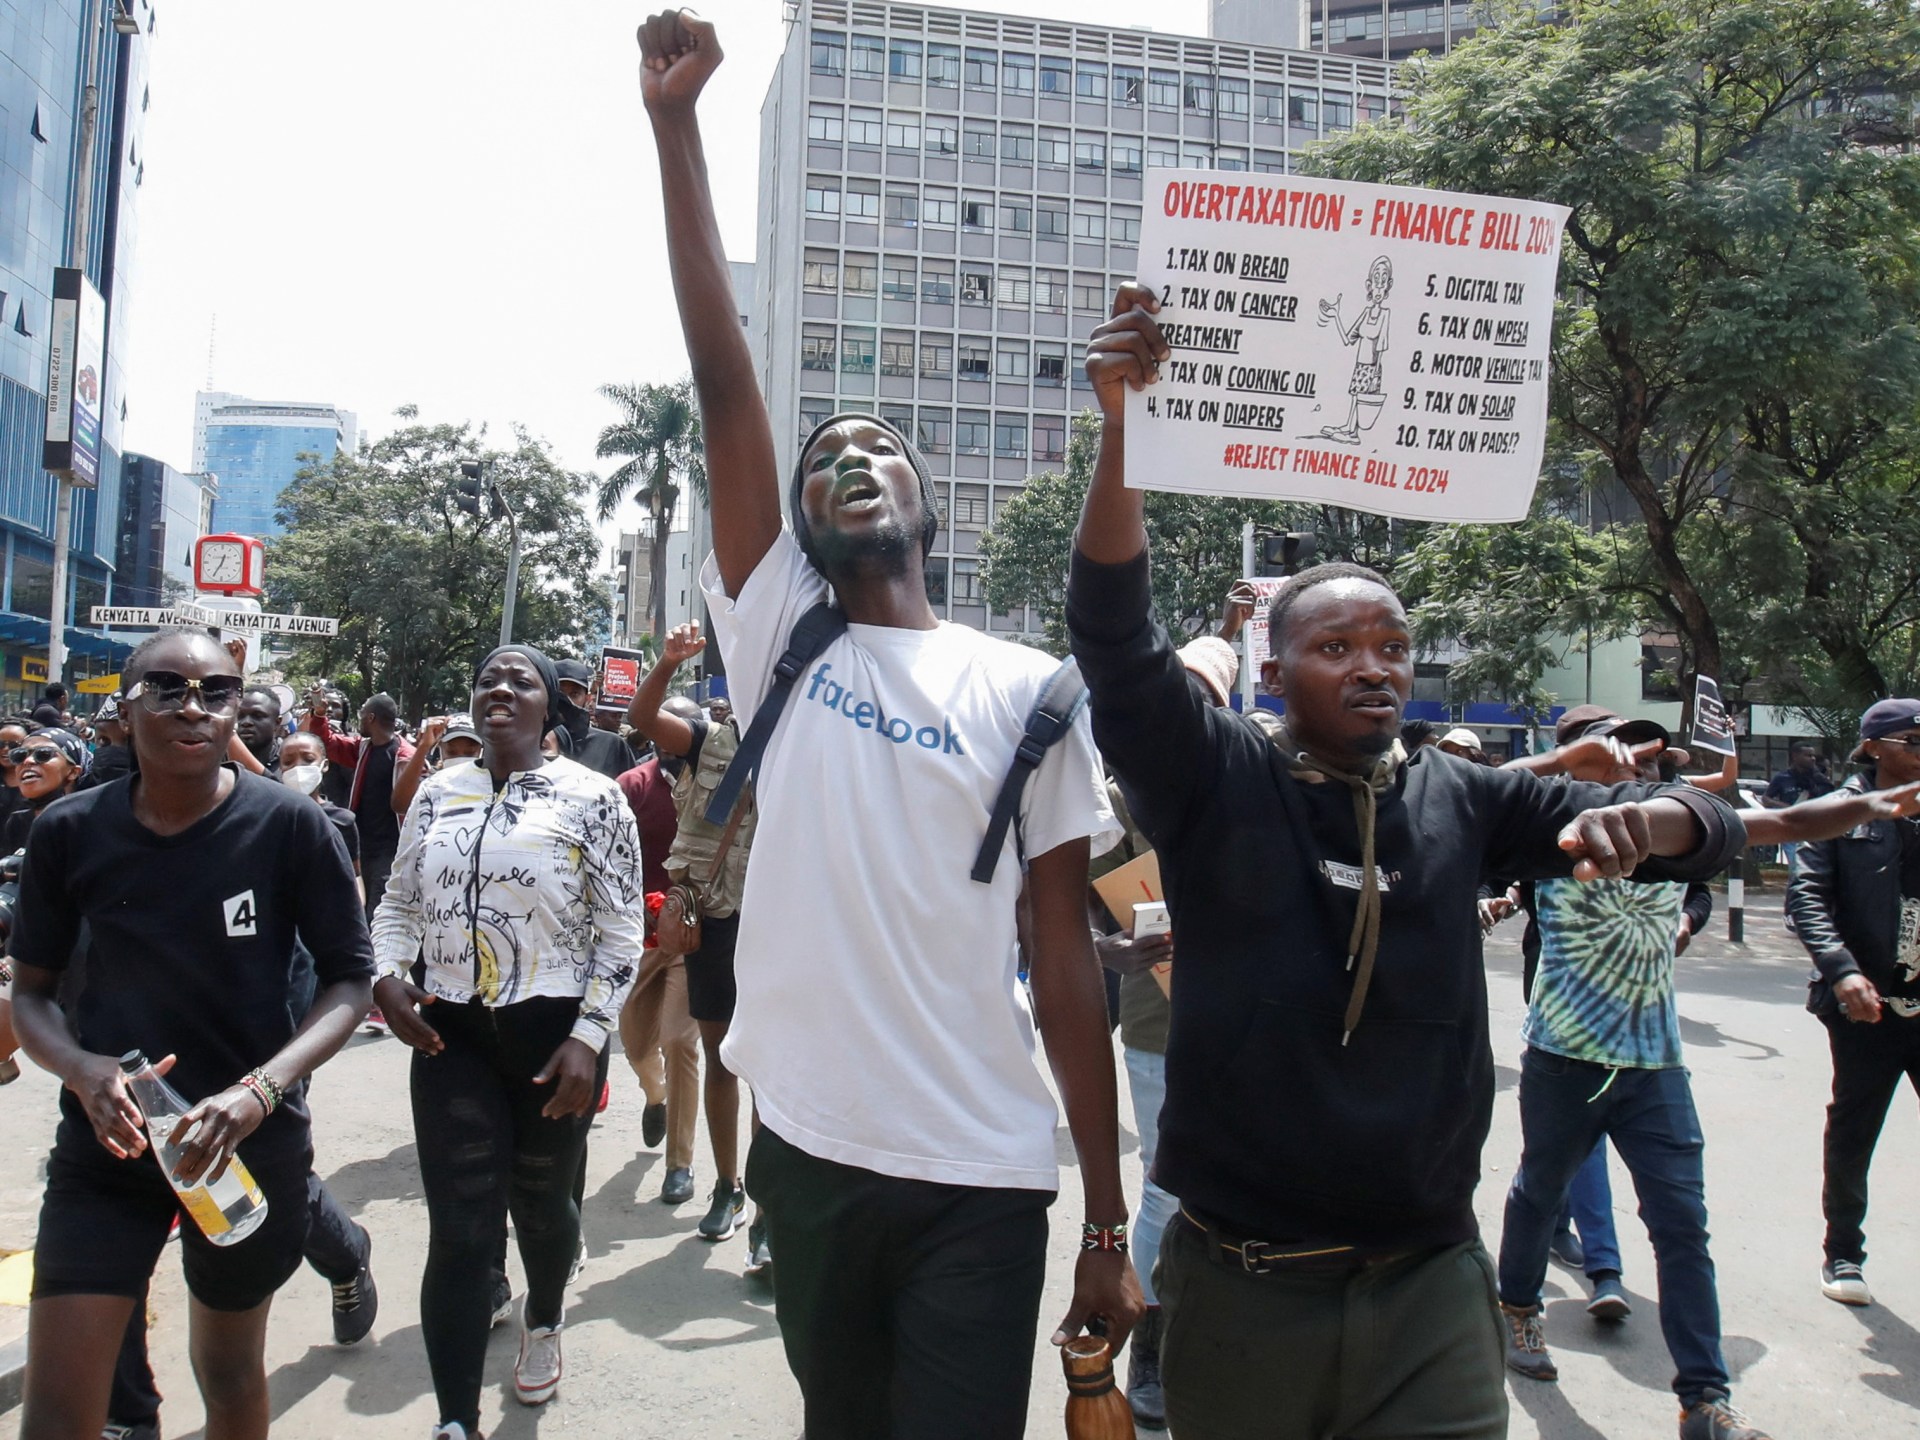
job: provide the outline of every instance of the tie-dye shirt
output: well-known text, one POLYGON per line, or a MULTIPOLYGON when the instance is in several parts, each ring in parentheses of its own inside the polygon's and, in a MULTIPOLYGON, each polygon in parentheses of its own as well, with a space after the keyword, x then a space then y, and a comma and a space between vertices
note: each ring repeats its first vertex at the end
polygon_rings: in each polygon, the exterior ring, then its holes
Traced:
POLYGON ((1564 879, 1538 882, 1535 902, 1541 942, 1540 962, 1522 1038, 1531 1046, 1580 1061, 1621 1068, 1651 1069, 1680 1067, 1682 1053, 1673 983, 1675 943, 1687 891, 1683 884, 1607 880, 1585 883, 1564 879))

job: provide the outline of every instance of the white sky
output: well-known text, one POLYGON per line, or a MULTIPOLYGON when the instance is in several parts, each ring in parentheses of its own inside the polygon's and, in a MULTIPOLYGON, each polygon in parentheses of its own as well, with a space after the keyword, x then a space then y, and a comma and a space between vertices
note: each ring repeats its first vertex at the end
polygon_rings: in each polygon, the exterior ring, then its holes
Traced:
MULTIPOLYGON (((161 0, 154 40, 128 381, 127 447, 183 467, 191 462, 192 395, 207 382, 209 334, 217 316, 213 387, 258 398, 324 401, 358 411, 363 433, 383 434, 397 405, 417 403, 424 421, 483 421, 502 444, 516 420, 547 439, 569 468, 594 469, 593 441, 614 412, 595 392, 604 381, 672 381, 686 364, 667 279, 656 164, 638 89, 634 28, 650 7, 590 0, 332 0, 318 6, 248 0, 161 0)), ((753 259, 759 107, 785 36, 779 0, 705 0, 728 56, 700 107, 722 228, 733 259, 753 259)), ((967 7, 1204 35, 1206 0, 1017 0, 1013 4, 967 7)))

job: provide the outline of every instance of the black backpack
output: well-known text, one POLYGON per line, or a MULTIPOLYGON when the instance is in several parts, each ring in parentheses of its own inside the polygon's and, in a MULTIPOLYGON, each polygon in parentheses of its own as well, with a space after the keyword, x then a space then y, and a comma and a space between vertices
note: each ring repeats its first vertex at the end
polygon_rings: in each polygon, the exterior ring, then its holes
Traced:
MULTIPOLYGON (((848 627, 842 611, 822 600, 800 616, 790 635, 787 648, 775 665, 769 688, 722 780, 712 794, 706 816, 711 824, 724 824, 744 786, 758 774, 762 760, 800 674, 848 627)), ((991 883, 1009 826, 1015 823, 1024 789, 1049 748, 1065 735, 1087 700, 1087 688, 1075 661, 1069 658, 1048 678, 1027 718, 1019 746, 993 804, 987 829, 970 875, 976 882, 991 883)), ((1016 827, 1016 851, 1025 857, 1016 827)))

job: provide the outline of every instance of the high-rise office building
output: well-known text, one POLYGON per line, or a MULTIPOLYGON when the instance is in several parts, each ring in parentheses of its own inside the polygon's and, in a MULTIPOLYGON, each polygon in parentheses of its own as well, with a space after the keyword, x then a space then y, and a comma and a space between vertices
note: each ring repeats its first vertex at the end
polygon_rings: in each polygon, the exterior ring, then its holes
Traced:
MULTIPOLYGON (((1439 55, 1473 34, 1490 20, 1485 5, 1478 0, 1214 0, 1217 9, 1235 5, 1269 7, 1275 23, 1300 38, 1288 42, 1335 54, 1398 61, 1423 51, 1439 55)), ((1553 0, 1541 0, 1542 12, 1559 8, 1553 0)))
POLYGON ((0 651, 6 669, 0 692, 11 702, 37 687, 30 678, 45 664, 51 598, 55 480, 41 467, 55 267, 67 265, 81 200, 88 213, 84 268, 106 301, 107 327, 98 488, 75 491, 69 554, 68 648, 79 674, 111 664, 127 647, 87 628, 88 609, 108 599, 120 526, 122 428, 129 401, 123 368, 132 319, 137 200, 144 175, 144 117, 148 106, 147 51, 154 19, 150 0, 38 0, 28 4, 0 3, 0 651), (96 87, 98 107, 91 164, 82 172, 81 120, 87 85, 96 87))
POLYGON ((1033 629, 1028 616, 988 616, 978 574, 978 536, 1029 476, 1062 463, 1071 416, 1095 403, 1080 364, 1085 339, 1136 266, 1144 169, 1172 165, 1286 173, 1300 147, 1386 111, 1392 74, 1388 65, 1253 44, 905 4, 796 0, 788 41, 763 104, 754 345, 784 465, 816 422, 839 409, 873 409, 916 438, 940 490, 944 520, 927 580, 940 615, 996 631, 1033 629))
POLYGON ((182 472, 156 458, 129 452, 124 461, 121 518, 117 550, 116 603, 133 606, 157 606, 193 588, 192 546, 196 538, 211 531, 217 483, 211 475, 182 472))
POLYGON ((281 533, 276 511, 280 495, 304 467, 316 460, 323 462, 339 451, 351 454, 357 446, 357 421, 355 413, 322 403, 258 401, 223 392, 200 392, 196 397, 193 449, 194 470, 213 474, 219 482, 212 523, 218 531, 264 537, 281 533))

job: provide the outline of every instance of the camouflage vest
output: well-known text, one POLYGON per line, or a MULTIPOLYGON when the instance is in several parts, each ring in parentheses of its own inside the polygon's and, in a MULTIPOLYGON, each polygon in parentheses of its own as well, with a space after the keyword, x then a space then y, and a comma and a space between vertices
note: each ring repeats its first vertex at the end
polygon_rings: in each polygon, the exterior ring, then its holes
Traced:
POLYGON ((722 919, 735 913, 740 903, 755 820, 751 788, 743 792, 739 804, 747 809, 717 878, 709 880, 726 826, 711 824, 703 818, 710 799, 740 745, 740 734, 731 722, 708 725, 697 763, 684 768, 671 786, 678 817, 678 830, 666 863, 671 881, 693 885, 704 914, 722 919))

